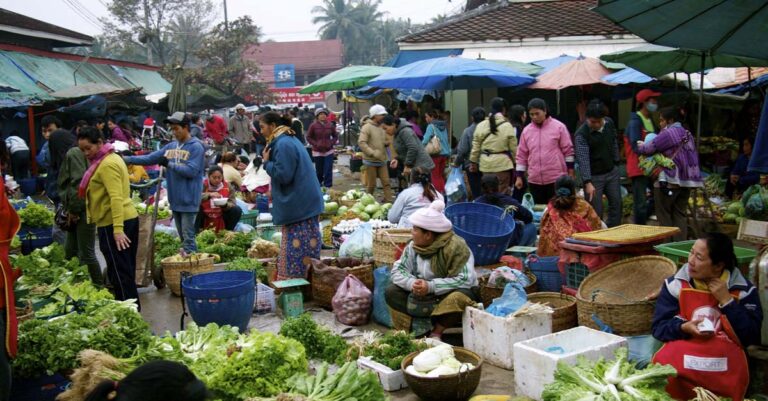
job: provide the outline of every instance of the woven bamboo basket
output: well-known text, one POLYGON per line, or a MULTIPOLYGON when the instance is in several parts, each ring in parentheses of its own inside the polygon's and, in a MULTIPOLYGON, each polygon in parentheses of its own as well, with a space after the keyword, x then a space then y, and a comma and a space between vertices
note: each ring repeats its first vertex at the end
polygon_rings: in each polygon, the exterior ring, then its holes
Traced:
POLYGON ((480 381, 482 370, 483 358, 477 354, 467 349, 460 347, 453 347, 453 349, 456 359, 463 363, 471 363, 475 368, 461 373, 430 378, 418 377, 407 373, 406 368, 412 364, 414 359, 420 352, 415 352, 410 354, 404 358, 401 364, 401 368, 404 373, 406 381, 413 392, 421 399, 427 401, 463 401, 468 399, 474 393, 478 386, 480 381))
POLYGON ((554 311, 552 317, 552 331, 553 333, 569 329, 578 326, 578 319, 576 302, 576 298, 566 294, 551 292, 540 292, 538 293, 530 294, 528 298, 529 302, 544 304, 551 307, 554 311))
POLYGON ((373 276, 373 265, 369 263, 349 268, 344 268, 333 266, 328 266, 322 270, 317 270, 313 269, 311 282, 312 298, 319 306, 330 309, 332 308, 332 299, 336 292, 339 286, 347 275, 353 275, 363 282, 368 289, 373 290, 374 281, 373 276))
POLYGON ((339 203, 343 206, 345 206, 349 208, 353 207, 358 201, 356 200, 339 200, 339 203))
POLYGON ((596 320, 600 321, 611 328, 615 334, 623 336, 649 335, 657 296, 665 279, 675 274, 677 269, 675 263, 667 258, 659 256, 641 256, 615 262, 596 272, 590 274, 581 284, 576 296, 578 319, 579 325, 601 330, 596 320))
POLYGON ((411 241, 412 235, 410 229, 380 229, 375 232, 373 240, 373 256, 378 265, 385 264, 391 266, 397 260, 396 255, 401 248, 411 241))
POLYGON ((388 308, 392 321, 392 329, 395 330, 410 332, 412 323, 412 317, 405 313, 399 311, 395 309, 388 306, 388 308))
MULTIPOLYGON (((494 299, 502 296, 504 288, 488 287, 488 276, 478 277, 478 281, 480 289, 480 295, 483 305, 487 308, 492 303, 494 299)), ((525 273, 531 283, 525 289, 526 294, 531 294, 537 291, 537 278, 532 272, 526 271, 525 273)))
POLYGON ((181 296, 181 281, 180 283, 181 272, 186 271, 193 275, 209 272, 214 270, 215 255, 207 254, 198 254, 191 256, 188 261, 176 262, 170 261, 170 257, 163 259, 161 264, 165 280, 173 295, 181 296))
POLYGON ((572 235, 574 239, 604 243, 623 244, 635 244, 655 241, 670 237, 680 232, 680 229, 676 227, 652 226, 629 224, 622 225, 606 229, 580 233, 576 233, 572 235))

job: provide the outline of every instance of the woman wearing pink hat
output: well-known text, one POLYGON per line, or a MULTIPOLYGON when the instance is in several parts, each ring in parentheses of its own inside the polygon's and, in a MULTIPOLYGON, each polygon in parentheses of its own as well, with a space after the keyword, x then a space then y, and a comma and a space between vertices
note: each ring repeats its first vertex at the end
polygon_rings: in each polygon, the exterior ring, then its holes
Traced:
POLYGON ((425 334, 431 331, 431 336, 439 338, 446 328, 455 326, 460 323, 462 313, 467 306, 475 305, 479 299, 477 295, 477 277, 475 272, 473 255, 463 238, 454 233, 451 222, 443 213, 445 205, 441 200, 435 200, 427 207, 418 210, 410 216, 413 239, 405 248, 400 259, 394 263, 391 273, 392 284, 386 289, 386 301, 392 312, 407 317, 393 320, 404 323, 396 324, 396 329, 410 330, 417 335, 425 334))

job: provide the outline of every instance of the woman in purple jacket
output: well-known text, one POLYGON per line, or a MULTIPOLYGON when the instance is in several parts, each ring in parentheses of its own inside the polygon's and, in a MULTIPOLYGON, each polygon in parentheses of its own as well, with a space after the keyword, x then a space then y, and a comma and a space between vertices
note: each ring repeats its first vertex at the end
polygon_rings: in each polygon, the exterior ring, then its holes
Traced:
POLYGON ((324 188, 332 188, 334 152, 334 147, 338 139, 338 135, 332 123, 327 119, 328 113, 326 109, 318 108, 315 112, 316 119, 310 126, 306 135, 306 140, 311 146, 317 177, 319 182, 324 188))
POLYGON ((647 156, 660 153, 674 161, 676 167, 668 169, 663 169, 654 185, 655 212, 661 225, 681 228, 681 232, 674 237, 674 241, 682 241, 687 239, 687 208, 691 189, 702 187, 698 154, 692 134, 680 124, 681 118, 677 107, 669 107, 661 110, 660 115, 660 125, 662 129, 658 136, 648 143, 638 141, 638 153, 647 156))

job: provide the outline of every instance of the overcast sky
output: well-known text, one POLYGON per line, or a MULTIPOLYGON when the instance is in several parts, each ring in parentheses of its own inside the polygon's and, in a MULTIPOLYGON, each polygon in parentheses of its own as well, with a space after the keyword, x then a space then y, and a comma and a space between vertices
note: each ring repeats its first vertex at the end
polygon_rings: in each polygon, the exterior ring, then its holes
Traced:
MULTIPOLYGON (((317 39, 317 26, 312 24, 312 8, 323 3, 319 0, 227 0, 228 16, 233 19, 243 15, 250 15, 256 24, 262 28, 265 35, 263 40, 289 41, 317 39)), ((0 0, 0 7, 79 32, 90 35, 100 34, 97 18, 107 16, 106 0, 0 0)), ((439 14, 452 14, 459 10, 465 2, 461 0, 383 0, 379 10, 385 11, 390 18, 410 18, 415 23, 425 22, 439 14)), ((219 8, 219 20, 223 22, 223 0, 212 0, 219 8)))

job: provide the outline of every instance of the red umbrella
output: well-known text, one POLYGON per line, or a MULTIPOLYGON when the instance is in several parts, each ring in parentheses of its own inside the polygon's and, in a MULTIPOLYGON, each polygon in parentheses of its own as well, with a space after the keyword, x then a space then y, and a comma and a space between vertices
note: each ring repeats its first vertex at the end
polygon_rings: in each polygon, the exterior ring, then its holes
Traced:
POLYGON ((537 77, 537 81, 528 88, 559 90, 568 87, 594 84, 599 83, 605 84, 601 80, 603 77, 612 73, 612 71, 602 65, 598 59, 580 56, 579 58, 565 63, 537 77))

